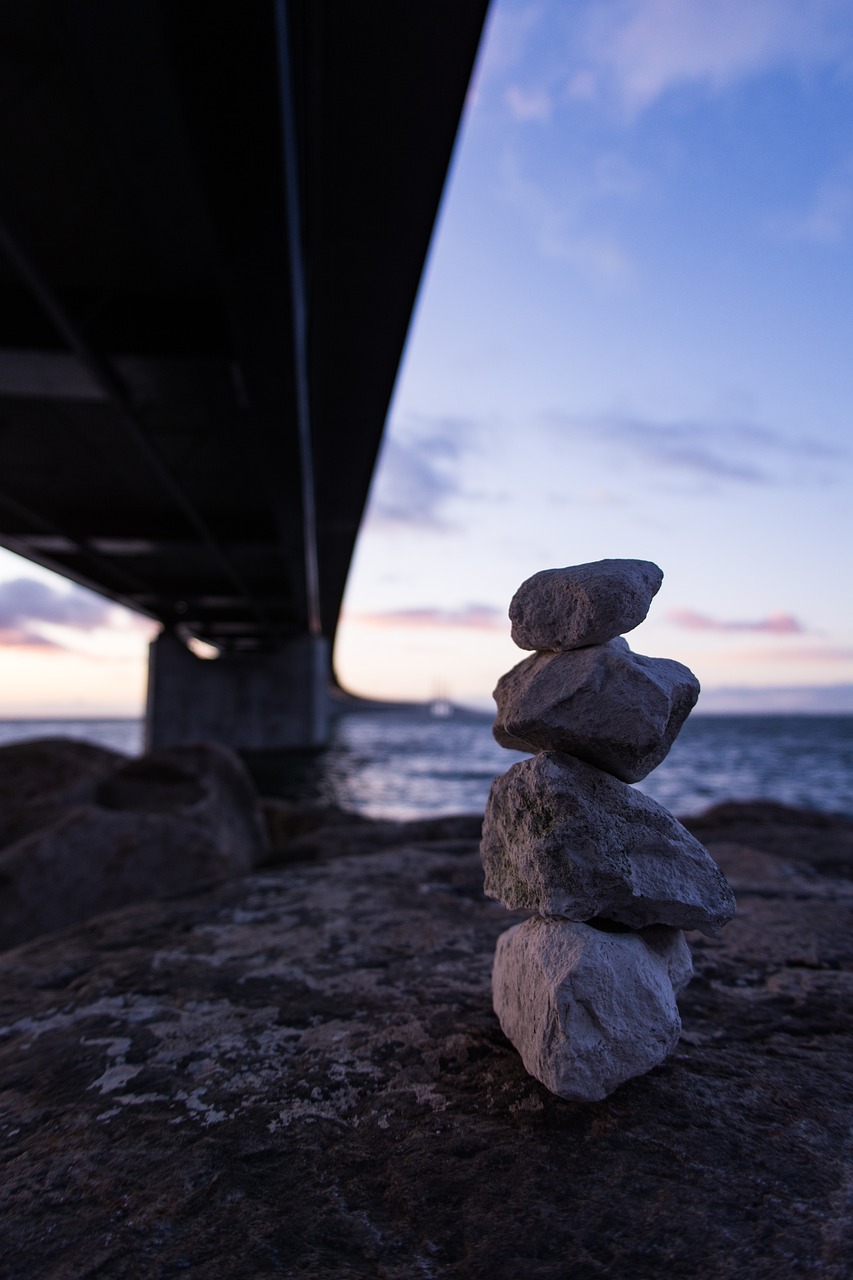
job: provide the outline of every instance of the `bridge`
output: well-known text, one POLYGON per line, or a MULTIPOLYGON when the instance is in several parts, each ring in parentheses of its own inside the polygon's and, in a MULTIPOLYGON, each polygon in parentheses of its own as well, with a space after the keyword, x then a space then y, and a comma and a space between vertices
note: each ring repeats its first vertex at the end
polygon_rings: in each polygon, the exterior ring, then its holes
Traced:
POLYGON ((0 33, 0 545, 163 623, 149 672, 148 738, 151 745, 211 737, 245 748, 320 744, 324 740, 331 653, 346 578, 487 7, 487 0, 83 0, 31 0, 2 8, 0 33), (219 659, 203 662, 186 646, 198 640, 215 646, 219 659))

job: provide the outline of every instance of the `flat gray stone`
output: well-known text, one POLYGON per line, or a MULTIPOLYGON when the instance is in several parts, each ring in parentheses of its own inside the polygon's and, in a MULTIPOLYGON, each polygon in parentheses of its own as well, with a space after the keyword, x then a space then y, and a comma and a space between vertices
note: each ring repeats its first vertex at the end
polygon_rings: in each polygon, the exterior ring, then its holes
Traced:
POLYGON ((519 1052, 526 1070, 556 1095, 569 1101, 602 1101, 621 1084, 658 1066, 674 1050, 682 1029, 671 972, 683 986, 692 974, 689 950, 681 932, 672 928, 620 933, 605 932, 584 923, 545 920, 537 916, 506 931, 498 940, 493 971, 493 1005, 504 1033, 519 1052), (644 933, 655 935, 651 946, 644 933))
POLYGON ((500 679, 494 693, 498 709, 493 733, 498 742, 514 750, 560 750, 593 764, 627 783, 642 780, 665 758, 699 695, 700 684, 688 667, 668 658, 652 658, 633 653, 621 637, 604 644, 566 652, 542 652, 527 658, 500 679))
POLYGON ((660 804, 593 766, 559 753, 544 752, 518 763, 493 783, 485 815, 481 852, 485 873, 485 892, 511 909, 528 909, 581 922, 600 916, 638 928, 658 923, 715 935, 734 915, 736 902, 724 877, 703 846, 660 804))
POLYGON ((541 571, 525 581, 514 595, 509 608, 513 641, 524 650, 569 650, 593 644, 602 644, 638 626, 645 618, 663 579, 663 572, 653 562, 627 559, 607 559, 586 564, 541 571))
MULTIPOLYGON (((0 849, 0 950, 131 903, 194 888, 247 872, 265 857, 267 841, 257 797, 247 771, 234 753, 213 743, 168 748, 128 762, 99 779, 88 779, 85 789, 69 788, 63 805, 52 799, 39 826, 0 849)), ((92 762, 88 748, 81 753, 83 774, 92 762)), ((32 796, 27 812, 32 820, 37 802, 32 796)))

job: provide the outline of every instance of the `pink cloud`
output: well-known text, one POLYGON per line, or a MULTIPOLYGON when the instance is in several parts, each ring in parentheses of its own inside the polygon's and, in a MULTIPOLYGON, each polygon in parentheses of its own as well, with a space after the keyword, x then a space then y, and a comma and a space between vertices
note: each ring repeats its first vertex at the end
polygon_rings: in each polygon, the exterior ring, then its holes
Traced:
POLYGON ((412 628, 442 627, 488 629, 508 629, 508 623, 505 615, 501 610, 489 605, 472 604, 453 610, 434 608, 415 608, 349 615, 349 620, 371 626, 384 627, 400 626, 412 628))
POLYGON ((770 615, 766 618, 753 621, 728 621, 718 620, 689 609, 682 610, 670 610, 667 615, 668 620, 688 630, 724 632, 754 632, 781 635, 803 634, 805 630, 798 620, 789 614, 781 612, 770 615))
POLYGON ((784 662, 803 663, 850 662, 853 658, 853 647, 820 647, 816 645, 781 650, 769 649, 731 651, 716 655, 715 662, 738 664, 746 662, 754 662, 760 664, 784 662))
POLYGON ((60 650, 61 646, 36 632, 25 627, 5 626, 0 626, 0 647, 51 649, 60 650))
POLYGON ((153 636, 158 626, 150 619, 121 608, 114 603, 76 585, 61 589, 36 579, 20 577, 0 583, 0 647, 38 648, 59 650, 73 648, 58 638, 45 634, 44 625, 65 628, 66 635, 87 634, 100 630, 130 630, 153 636))

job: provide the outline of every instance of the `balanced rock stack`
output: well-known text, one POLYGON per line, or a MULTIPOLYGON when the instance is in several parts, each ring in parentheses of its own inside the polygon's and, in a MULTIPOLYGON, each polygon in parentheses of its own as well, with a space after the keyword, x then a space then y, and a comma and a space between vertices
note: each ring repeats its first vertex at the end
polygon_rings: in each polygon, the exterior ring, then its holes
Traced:
POLYGON ((503 1031, 519 1051, 527 1070, 557 1095, 572 1100, 599 1100, 625 1081, 658 1065, 674 1049, 682 1029, 675 997, 692 977, 692 962, 682 929, 698 929, 713 936, 734 916, 734 898, 726 880, 705 849, 666 809, 627 784, 641 780, 664 759, 699 694, 699 682, 682 663, 634 654, 620 634, 642 623, 664 576, 656 564, 638 560, 607 560, 538 573, 521 585, 509 608, 514 642, 536 652, 498 681, 495 737, 503 746, 534 753, 494 781, 488 802, 481 845, 486 893, 511 909, 531 909, 538 913, 498 938, 493 974, 493 1001, 503 1031))

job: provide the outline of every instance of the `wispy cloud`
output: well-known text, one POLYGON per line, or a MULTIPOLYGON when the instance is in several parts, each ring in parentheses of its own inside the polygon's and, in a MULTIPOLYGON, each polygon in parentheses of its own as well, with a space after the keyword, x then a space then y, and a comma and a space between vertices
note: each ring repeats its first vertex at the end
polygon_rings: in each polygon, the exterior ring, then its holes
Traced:
POLYGON ((547 122, 551 117, 553 106, 551 95, 542 87, 526 90, 517 85, 513 84, 506 91, 504 97, 505 102, 514 118, 520 122, 533 121, 547 122))
MULTIPOLYGON (((509 149, 504 157, 502 167, 502 191, 505 201, 520 212, 532 230, 538 250, 544 257, 565 263, 591 279, 612 285, 632 278, 633 266, 625 250, 614 235, 600 226, 601 200, 615 197, 625 198, 630 194, 626 182, 627 166, 622 166, 621 172, 613 157, 601 157, 585 177, 578 174, 571 195, 558 200, 543 186, 523 172, 518 155, 509 149)), ((634 175, 631 195, 641 186, 638 175, 634 175)))
POLYGON ((62 650, 66 648, 29 627, 17 627, 0 625, 0 648, 6 647, 13 648, 32 648, 62 650))
POLYGON ((837 245, 845 239, 853 227, 853 155, 833 170, 818 187, 808 208, 803 212, 777 217, 770 222, 767 229, 771 235, 784 241, 798 241, 827 246, 837 245))
POLYGON ((506 612, 491 605, 472 603, 453 609, 445 609, 434 607, 401 609, 349 615, 348 620, 376 627, 438 628, 470 628, 484 630, 508 629, 506 612))
POLYGON ((63 648, 61 644, 42 630, 43 624, 65 627, 87 632, 109 625, 116 608, 111 603, 74 586, 69 591, 60 591, 39 580, 28 578, 17 578, 0 584, 0 644, 33 647, 63 648))
POLYGON ((411 527, 443 532, 451 527, 444 510, 448 501, 461 492, 461 457, 473 447, 474 425, 464 420, 436 419, 410 423, 390 435, 384 447, 366 520, 374 527, 411 527))
POLYGON ((707 428, 697 423, 655 423, 632 418, 612 418, 601 424, 613 440, 625 445, 655 465, 718 479, 763 483, 769 478, 768 473, 754 463, 738 460, 730 450, 722 449, 710 440, 707 428))
POLYGON ((629 118, 638 115, 670 91, 692 86, 713 94, 780 66, 800 72, 829 63, 849 63, 853 52, 853 14, 846 0, 740 0, 615 0, 600 0, 583 11, 576 38, 583 53, 568 81, 567 97, 616 103, 629 118))
POLYGON ((148 638, 156 631, 156 623, 78 586, 70 585, 66 591, 32 577, 16 577, 0 584, 0 646, 60 650, 77 649, 73 637, 108 631, 115 636, 129 636, 133 632, 140 632, 148 638))
POLYGON ((598 447, 653 468, 701 482, 734 482, 752 485, 768 485, 795 478, 799 481, 823 479, 827 461, 843 462, 848 456, 844 451, 813 437, 792 437, 757 423, 692 419, 670 422, 657 421, 619 412, 581 416, 554 411, 544 414, 542 419, 563 437, 583 440, 585 446, 598 447))
POLYGON ((670 622, 686 629, 696 631, 769 633, 779 635, 804 634, 806 629, 790 614, 779 612, 765 618, 751 621, 730 621, 715 619, 689 609, 669 610, 666 616, 670 622))
POLYGON ((825 663, 848 663, 853 661, 853 647, 808 645, 781 649, 747 649, 727 652, 715 655, 715 663, 739 664, 750 662, 761 665, 772 663, 818 664, 825 663))
POLYGON ((517 66, 524 56, 531 36, 535 31, 543 16, 543 4, 533 3, 511 9, 505 6, 492 5, 487 22, 484 41, 484 57, 478 70, 481 78, 496 77, 517 66))

